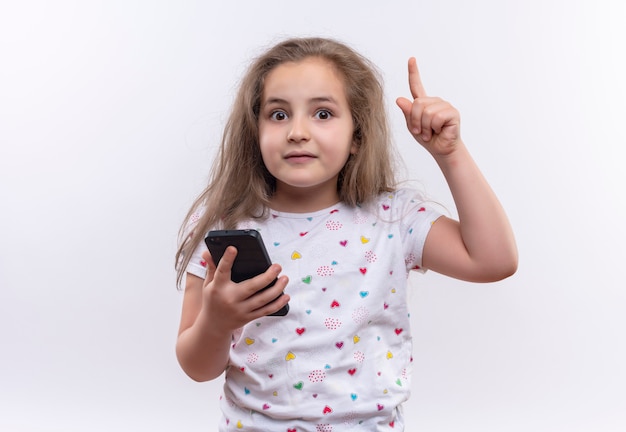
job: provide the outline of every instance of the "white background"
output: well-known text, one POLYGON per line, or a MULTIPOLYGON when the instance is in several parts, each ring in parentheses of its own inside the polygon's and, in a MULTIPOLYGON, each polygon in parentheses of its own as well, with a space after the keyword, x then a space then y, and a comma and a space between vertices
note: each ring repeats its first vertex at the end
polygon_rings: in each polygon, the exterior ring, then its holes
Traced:
POLYGON ((286 35, 324 35, 342 39, 373 60, 383 71, 395 137, 406 163, 408 176, 453 210, 453 204, 434 162, 409 136, 393 100, 407 94, 406 59, 416 55, 427 91, 451 101, 461 111, 463 137, 508 211, 518 242, 521 262, 517 275, 497 284, 475 285, 447 279, 432 273, 412 279, 415 286, 410 297, 415 339, 413 393, 406 409, 410 431, 626 431, 626 294, 624 290, 626 197, 625 193, 626 3, 619 1, 529 0, 514 2, 491 0, 387 1, 169 1, 4 1, 0 11, 0 431, 214 431, 221 379, 200 385, 187 378, 176 363, 174 347, 182 295, 176 290, 173 266, 177 229, 192 200, 202 189, 238 80, 251 57, 286 35))

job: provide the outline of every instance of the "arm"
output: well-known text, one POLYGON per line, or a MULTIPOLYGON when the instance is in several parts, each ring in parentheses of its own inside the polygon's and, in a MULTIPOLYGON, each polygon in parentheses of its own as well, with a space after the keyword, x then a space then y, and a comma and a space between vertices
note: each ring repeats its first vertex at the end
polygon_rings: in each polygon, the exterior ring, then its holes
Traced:
POLYGON ((409 60, 409 82, 414 101, 399 97, 397 103, 405 115, 407 126, 413 137, 430 152, 440 167, 452 193, 459 215, 459 222, 443 217, 433 225, 425 243, 423 255, 423 267, 460 279, 478 282, 496 281, 510 276, 516 271, 518 259, 514 237, 505 212, 460 138, 460 117, 458 111, 448 103, 439 98, 427 97, 423 87, 414 58, 409 60))
POLYGON ((280 277, 274 286, 262 292, 258 292, 277 277, 281 269, 279 265, 273 264, 264 274, 240 283, 233 283, 230 278, 230 271, 236 255, 236 248, 229 247, 220 261, 219 266, 215 266, 208 251, 204 252, 202 257, 208 264, 207 278, 203 280, 191 274, 187 274, 179 332, 176 347, 177 358, 183 370, 195 381, 207 381, 218 377, 225 369, 228 362, 231 339, 233 331, 251 321, 279 310, 290 300, 288 295, 281 295, 288 281, 285 276, 280 277))

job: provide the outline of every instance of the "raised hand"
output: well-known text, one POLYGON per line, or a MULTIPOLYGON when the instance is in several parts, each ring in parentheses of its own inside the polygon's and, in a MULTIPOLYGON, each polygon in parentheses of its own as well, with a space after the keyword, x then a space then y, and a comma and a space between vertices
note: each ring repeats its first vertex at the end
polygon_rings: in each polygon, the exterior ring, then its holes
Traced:
POLYGON ((434 156, 446 156, 455 151, 460 141, 460 116, 457 110, 449 103, 440 98, 427 96, 423 86, 415 58, 411 57, 408 63, 408 71, 409 85, 413 101, 403 97, 398 98, 396 102, 405 117, 409 131, 419 143, 423 146, 434 156))

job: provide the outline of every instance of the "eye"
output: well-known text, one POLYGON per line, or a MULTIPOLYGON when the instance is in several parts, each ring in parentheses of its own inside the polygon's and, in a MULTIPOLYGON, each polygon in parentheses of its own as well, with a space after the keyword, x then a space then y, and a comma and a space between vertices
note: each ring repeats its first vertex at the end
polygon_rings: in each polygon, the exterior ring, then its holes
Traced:
POLYGON ((315 113, 315 117, 318 119, 322 120, 326 120, 330 119, 333 115, 332 114, 329 110, 325 109, 320 109, 315 113))
POLYGON ((274 111, 270 114, 270 119, 276 121, 282 121, 287 119, 287 115, 284 111, 278 110, 274 111))

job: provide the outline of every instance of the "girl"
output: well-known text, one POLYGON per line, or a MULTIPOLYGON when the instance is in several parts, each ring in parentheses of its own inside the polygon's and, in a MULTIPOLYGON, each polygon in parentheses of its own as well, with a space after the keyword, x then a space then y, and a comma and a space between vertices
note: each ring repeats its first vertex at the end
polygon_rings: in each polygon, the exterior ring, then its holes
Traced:
POLYGON ((460 222, 439 215, 409 190, 397 188, 392 170, 391 146, 380 79, 368 61, 343 44, 323 38, 300 38, 283 41, 255 60, 244 77, 224 134, 208 187, 195 202, 185 222, 177 257, 178 283, 185 277, 185 291, 176 352, 182 369, 196 381, 212 380, 226 370, 220 430, 273 431, 404 430, 401 405, 409 396, 411 368, 411 341, 406 296, 408 271, 429 269, 460 279, 479 282, 497 281, 516 272, 518 254, 506 215, 460 138, 460 115, 449 103, 426 94, 414 59, 409 59, 408 72, 412 99, 397 98, 411 134, 437 161, 452 191, 460 222), (217 267, 202 242, 209 229, 253 228, 259 230, 274 264, 263 274, 237 284, 231 281, 230 270, 238 251, 230 246, 217 267), (284 317, 268 317, 289 302, 290 312, 284 317), (271 289, 261 290, 277 277, 277 283, 271 289))

